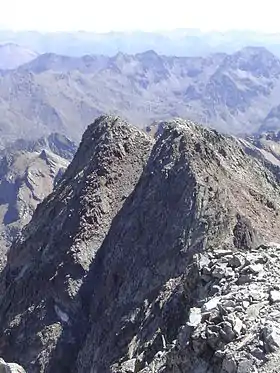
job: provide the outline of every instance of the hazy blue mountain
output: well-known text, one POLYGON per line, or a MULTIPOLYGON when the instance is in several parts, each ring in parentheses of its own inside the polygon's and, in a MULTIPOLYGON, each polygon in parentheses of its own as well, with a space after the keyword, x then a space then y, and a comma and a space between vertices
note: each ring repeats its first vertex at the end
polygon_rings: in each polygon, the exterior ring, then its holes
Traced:
POLYGON ((27 63, 39 56, 38 55, 37 53, 31 50, 19 45, 11 43, 6 43, 8 44, 4 44, 0 45, 0 69, 14 69, 18 67, 23 64, 27 63))
POLYGON ((26 47, 39 53, 53 53, 74 56, 80 56, 88 54, 102 54, 112 56, 120 52, 131 54, 140 53, 152 49, 160 54, 180 56, 204 56, 210 53, 224 52, 228 53, 232 53, 248 45, 257 46, 264 46, 269 49, 274 53, 280 56, 280 39, 278 34, 264 34, 256 32, 246 31, 230 31, 222 33, 216 31, 204 33, 196 29, 179 29, 177 30, 162 32, 145 32, 141 31, 125 32, 94 33, 92 32, 68 32, 42 33, 35 31, 22 31, 0 30, 0 43, 12 42, 26 47))

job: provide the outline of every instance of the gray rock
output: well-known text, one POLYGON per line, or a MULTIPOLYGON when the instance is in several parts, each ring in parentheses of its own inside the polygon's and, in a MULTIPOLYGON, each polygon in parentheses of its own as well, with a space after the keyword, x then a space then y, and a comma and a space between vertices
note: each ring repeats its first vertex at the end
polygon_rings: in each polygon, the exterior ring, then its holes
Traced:
POLYGON ((136 365, 136 361, 138 360, 134 359, 131 359, 126 361, 121 364, 122 370, 125 373, 134 373, 135 371, 136 365))
POLYGON ((221 373, 236 373, 237 371, 237 365, 235 359, 231 356, 226 356, 223 360, 221 373))
POLYGON ((259 315, 260 311, 265 305, 264 301, 259 303, 253 304, 248 307, 246 311, 248 318, 253 320, 257 318, 259 315))
POLYGON ((214 250, 216 251, 214 253, 216 258, 221 258, 227 256, 227 260, 233 259, 232 258, 232 250, 225 250, 227 249, 221 250, 222 249, 218 250, 214 250))
POLYGON ((238 279, 238 284, 241 285, 248 283, 251 283, 253 279, 251 274, 242 274, 238 279))
POLYGON ((236 335, 239 336, 241 333, 243 326, 243 324, 241 320, 240 320, 237 316, 234 320, 233 330, 236 335))
POLYGON ((208 267, 203 267, 202 270, 202 274, 205 275, 210 276, 212 272, 210 268, 208 267))
POLYGON ((280 291, 275 290, 271 290, 273 291, 270 291, 270 301, 273 303, 279 303, 280 301, 280 291))
POLYGON ((221 336, 227 343, 233 341, 235 338, 235 334, 232 326, 231 323, 227 322, 224 322, 219 332, 221 336))
POLYGON ((227 300, 223 302, 222 301, 222 305, 225 309, 229 309, 227 308, 231 309, 235 307, 236 306, 236 302, 232 300, 227 300))
POLYGON ((269 325, 265 326, 262 332, 264 341, 264 346, 267 352, 274 352, 278 350, 280 346, 280 329, 277 327, 273 325, 269 325))
POLYGON ((195 327, 199 325, 200 324, 202 319, 201 310, 200 308, 192 308, 190 309, 188 325, 191 326, 195 327))
POLYGON ((255 366, 253 361, 248 359, 244 359, 238 363, 238 366, 237 373, 256 373, 258 372, 255 366))
POLYGON ((253 264, 255 265, 251 265, 248 267, 249 271, 255 274, 257 274, 263 271, 263 265, 261 264, 253 264))
POLYGON ((217 308, 220 301, 220 298, 218 297, 216 297, 209 300, 209 301, 204 304, 203 305, 201 310, 203 311, 201 312, 210 312, 217 308))
POLYGON ((244 265, 245 261, 244 257, 243 257, 239 255, 234 255, 233 257, 229 259, 229 265, 234 268, 238 268, 244 265))
POLYGON ((227 267, 225 271, 225 277, 228 278, 233 278, 235 277, 235 273, 233 269, 229 267, 227 267))
MULTIPOLYGON (((221 338, 219 331, 212 331, 210 327, 206 329, 208 330, 207 331, 206 335, 207 339, 207 344, 214 350, 218 350, 223 348, 224 347, 224 343, 221 338)), ((199 354, 201 350, 201 346, 198 350, 198 348, 196 349, 199 354)), ((201 345, 201 341, 197 341, 199 342, 197 344, 201 345)))
POLYGON ((200 254, 198 259, 199 261, 199 267, 200 271, 202 268, 203 272, 204 272, 209 264, 210 262, 210 260, 208 256, 200 254))
POLYGON ((7 363, 2 359, 0 359, 0 373, 26 373, 26 371, 19 365, 15 363, 7 363))
POLYGON ((242 305, 245 310, 250 306, 250 302, 248 301, 244 301, 243 300, 242 305))
POLYGON ((212 276, 216 278, 221 279, 225 277, 226 276, 226 272, 227 268, 226 269, 227 264, 226 263, 222 263, 219 265, 215 266, 212 272, 212 276))
POLYGON ((220 294, 222 290, 221 286, 217 285, 213 285, 210 291, 210 295, 216 295, 220 294))
POLYGON ((264 361, 265 359, 265 355, 263 349, 259 347, 256 347, 252 348, 251 352, 252 356, 253 356, 260 360, 260 361, 264 361))

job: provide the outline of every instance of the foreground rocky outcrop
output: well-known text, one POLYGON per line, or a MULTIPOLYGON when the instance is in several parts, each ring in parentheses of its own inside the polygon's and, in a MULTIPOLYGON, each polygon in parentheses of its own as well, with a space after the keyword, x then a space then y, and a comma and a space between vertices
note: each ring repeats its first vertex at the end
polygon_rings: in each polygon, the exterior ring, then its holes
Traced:
POLYGON ((280 198, 279 168, 267 159, 259 149, 247 141, 225 136, 213 131, 179 119, 162 125, 154 140, 116 117, 101 117, 88 127, 76 156, 53 193, 37 209, 31 222, 9 252, 7 265, 2 275, 5 291, 0 302, 0 354, 6 359, 19 362, 29 373, 42 372, 115 373, 154 372, 225 373, 276 372, 280 358, 280 327, 278 317, 280 311, 279 250, 280 198))
POLYGON ((38 204, 47 196, 52 192, 54 186, 62 175, 76 152, 76 148, 75 144, 65 137, 58 134, 52 134, 48 137, 34 141, 20 140, 7 146, 5 150, 0 153, 0 246, 1 250, 0 261, 0 268, 3 268, 5 261, 5 253, 12 241, 23 227, 29 222, 38 204))

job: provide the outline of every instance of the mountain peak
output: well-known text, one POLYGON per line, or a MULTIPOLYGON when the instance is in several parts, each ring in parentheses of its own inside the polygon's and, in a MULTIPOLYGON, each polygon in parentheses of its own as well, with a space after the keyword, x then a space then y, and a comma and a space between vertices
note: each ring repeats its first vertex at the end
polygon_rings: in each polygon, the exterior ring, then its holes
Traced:
POLYGON ((152 49, 151 49, 149 50, 148 50, 144 52, 136 54, 136 58, 137 57, 145 59, 153 60, 157 60, 161 57, 152 49))
MULTIPOLYGON (((271 258, 275 257, 275 247, 269 242, 277 240, 280 221, 280 189, 278 172, 262 158, 254 147, 246 142, 178 118, 162 123, 162 130, 155 141, 117 116, 101 116, 87 128, 73 161, 52 194, 38 207, 30 223, 10 250, 7 266, 2 274, 3 292, 0 303, 0 354, 18 362, 32 373, 53 371, 87 373, 94 368, 96 372, 135 372, 158 371, 168 363, 168 371, 194 372, 197 366, 201 372, 218 373, 235 371, 223 369, 234 355, 234 366, 242 368, 244 360, 255 367, 269 362, 269 349, 261 350, 260 363, 254 357, 254 345, 264 339, 265 346, 273 346, 271 339, 271 325, 266 325, 258 318, 252 319, 250 309, 256 306, 255 297, 268 298, 271 286, 280 280, 271 267, 271 258), (240 348, 240 340, 247 341, 249 349, 240 348), (243 308, 244 294, 249 303, 243 308)), ((277 304, 265 301, 261 305, 268 315, 277 310, 277 304)))
POLYGON ((17 44, 11 43, 6 43, 4 44, 0 44, 0 69, 7 70, 11 70, 17 68, 22 65, 31 61, 37 57, 38 55, 37 53, 28 49, 17 44))
MULTIPOLYGON (((139 182, 131 195, 115 218, 90 270, 88 294, 93 294, 91 305, 91 326, 79 355, 76 369, 80 373, 86 373, 94 366, 97 372, 125 372, 129 365, 137 364, 139 371, 158 370, 168 362, 168 371, 196 372, 196 366, 202 372, 225 372, 224 367, 229 357, 223 355, 216 360, 216 353, 221 347, 230 353, 238 349, 238 337, 232 336, 231 344, 226 338, 222 342, 219 334, 213 343, 211 332, 204 334, 209 320, 198 317, 197 324, 189 325, 188 314, 193 321, 192 311, 204 314, 205 309, 220 298, 225 303, 229 297, 238 303, 236 299, 240 285, 237 278, 230 283, 230 289, 222 287, 218 295, 211 293, 212 285, 222 282, 223 276, 216 281, 215 274, 204 277, 203 267, 216 263, 215 258, 221 255, 215 271, 227 257, 231 258, 235 255, 247 255, 264 240, 270 240, 272 234, 276 239, 279 217, 271 211, 267 211, 266 203, 247 196, 265 193, 273 199, 279 193, 274 190, 275 175, 263 166, 259 160, 246 154, 244 146, 236 138, 225 136, 185 120, 178 119, 165 123, 162 134, 158 137, 139 182), (269 236, 261 224, 265 221, 263 213, 268 217, 269 236), (271 183, 259 177, 260 170, 264 171, 270 179, 271 183), (133 349, 130 355, 126 354, 133 342, 133 349), (238 289, 234 290, 236 282, 238 289)), ((215 330, 223 318, 219 313, 217 321, 210 319, 209 328, 215 330)), ((236 365, 241 365, 246 352, 242 351, 236 357, 236 365)), ((252 255, 252 262, 257 262, 257 256, 252 255)), ((242 276, 236 268, 234 276, 242 276)), ((280 207, 278 197, 276 210, 280 207)), ((218 307, 214 306, 213 317, 218 307)), ((278 183, 276 189, 280 191, 278 183)))
POLYGON ((267 77, 274 76, 279 76, 280 72, 280 60, 272 53, 264 47, 253 47, 249 46, 242 49, 241 50, 226 57, 223 64, 224 68, 228 68, 229 67, 242 70, 253 74, 259 76, 263 76, 267 77))
POLYGON ((259 46, 245 46, 247 47, 243 47, 240 51, 235 53, 236 54, 238 54, 246 56, 252 56, 260 54, 263 54, 271 56, 271 57, 275 55, 266 48, 267 47, 259 46))
MULTIPOLYGON (((61 353, 67 345, 72 351, 70 359, 75 359, 78 347, 87 328, 86 324, 78 325, 76 321, 83 319, 84 305, 78 294, 84 278, 115 216, 136 185, 154 142, 144 133, 117 117, 104 115, 89 125, 83 136, 80 146, 72 162, 52 194, 36 210, 32 223, 28 225, 23 234, 11 248, 6 269, 7 282, 13 281, 20 275, 22 287, 29 283, 31 275, 35 280, 37 289, 26 297, 23 307, 43 301, 49 324, 54 332, 36 340, 32 338, 26 344, 17 344, 16 339, 10 340, 7 334, 0 343, 6 352, 4 356, 10 355, 10 341, 18 353, 15 360, 22 361, 22 351, 26 352, 23 365, 30 368, 30 348, 38 355, 32 369, 53 369, 57 372, 57 364, 67 371, 69 361, 61 363, 61 353), (31 237, 38 242, 43 250, 39 250, 33 245, 29 245, 31 237), (63 337, 59 323, 69 327, 69 331, 63 337), (69 263, 71 269, 63 266, 53 278, 55 272, 62 262, 69 263), (49 349, 49 343, 56 345, 57 354, 49 349), (44 351, 45 359, 40 359, 42 346, 44 351), (47 290, 42 299, 42 289, 47 290), (48 361, 51 354, 54 362, 48 361), (46 215, 50 220, 47 224, 46 215), (67 282, 68 290, 64 289, 67 282)), ((30 319, 29 327, 38 335, 44 330, 44 324, 39 307, 30 319)), ((18 312, 17 305, 12 312, 18 312)))

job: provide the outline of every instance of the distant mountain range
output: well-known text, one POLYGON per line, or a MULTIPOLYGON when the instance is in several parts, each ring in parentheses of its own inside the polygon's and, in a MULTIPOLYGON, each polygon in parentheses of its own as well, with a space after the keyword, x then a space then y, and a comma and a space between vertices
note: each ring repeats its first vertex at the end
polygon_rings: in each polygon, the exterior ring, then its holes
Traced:
POLYGON ((197 29, 178 29, 173 31, 151 32, 136 31, 130 32, 114 32, 104 33, 78 32, 68 32, 42 33, 34 31, 22 31, 0 30, 0 43, 13 43, 18 44, 35 51, 41 54, 46 53, 53 53, 74 56, 80 56, 88 54, 102 54, 112 56, 120 52, 131 54, 141 53, 151 49, 160 54, 178 56, 205 56, 211 53, 223 52, 226 53, 233 53, 246 46, 264 46, 280 57, 280 39, 279 34, 266 34, 251 31, 203 32, 197 29))
POLYGON ((166 120, 173 117, 187 118, 218 129, 223 132, 241 135, 263 131, 280 129, 280 60, 264 47, 247 47, 230 55, 222 53, 212 54, 206 57, 182 57, 162 56, 152 51, 131 55, 120 53, 112 57, 95 55, 79 57, 62 56, 51 53, 44 54, 13 70, 2 70, 0 74, 0 140, 2 144, 20 138, 36 138, 54 132, 59 132, 78 142, 85 128, 96 116, 106 113, 121 115, 132 123, 142 127, 156 121, 166 120))

